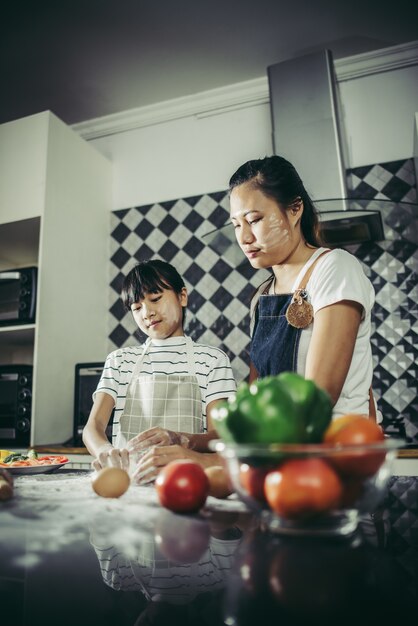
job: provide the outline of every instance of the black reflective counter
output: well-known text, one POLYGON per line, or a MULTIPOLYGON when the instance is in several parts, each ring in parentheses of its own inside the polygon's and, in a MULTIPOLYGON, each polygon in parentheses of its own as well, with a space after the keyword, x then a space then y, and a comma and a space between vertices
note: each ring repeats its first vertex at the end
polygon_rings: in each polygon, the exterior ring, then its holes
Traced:
POLYGON ((209 497, 206 508, 195 516, 175 515, 160 507, 153 487, 132 487, 120 499, 101 499, 92 492, 89 473, 60 470, 53 474, 15 477, 15 496, 11 501, 0 503, 0 626, 37 626, 43 624, 103 626, 166 625, 270 625, 325 624, 341 625, 415 623, 418 603, 418 488, 416 478, 400 477, 391 480, 385 501, 374 518, 364 518, 356 533, 345 539, 328 539, 285 537, 263 528, 238 500, 219 501, 209 497))

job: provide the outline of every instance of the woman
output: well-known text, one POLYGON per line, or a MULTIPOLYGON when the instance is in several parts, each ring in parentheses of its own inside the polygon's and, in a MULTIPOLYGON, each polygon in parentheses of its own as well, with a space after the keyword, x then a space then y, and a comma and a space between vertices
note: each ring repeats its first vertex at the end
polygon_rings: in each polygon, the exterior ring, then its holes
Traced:
POLYGON ((211 420, 211 412, 216 403, 234 393, 236 386, 228 356, 220 349, 197 343, 185 336, 183 327, 188 296, 184 281, 172 265, 158 259, 140 263, 129 272, 123 283, 122 298, 125 308, 131 311, 137 326, 148 338, 144 344, 120 349, 111 353, 107 358, 101 379, 95 392, 93 408, 83 432, 83 440, 88 450, 96 458, 92 465, 96 470, 109 465, 127 469, 131 465, 134 481, 144 483, 154 480, 159 470, 174 459, 192 459, 206 467, 219 464, 218 455, 208 451, 208 441, 216 437, 211 420), (115 413, 113 424, 112 444, 107 440, 106 430, 114 407, 115 413))
POLYGON ((334 406, 333 417, 349 413, 375 414, 375 405, 370 392, 373 370, 370 340, 371 328, 371 311, 374 301, 374 291, 358 260, 346 251, 339 249, 331 250, 321 247, 318 218, 312 202, 294 166, 279 155, 246 162, 230 178, 230 196, 231 218, 239 245, 255 269, 272 268, 272 276, 259 287, 251 304, 251 352, 250 379, 278 374, 283 371, 295 371, 314 382, 329 393, 334 406))

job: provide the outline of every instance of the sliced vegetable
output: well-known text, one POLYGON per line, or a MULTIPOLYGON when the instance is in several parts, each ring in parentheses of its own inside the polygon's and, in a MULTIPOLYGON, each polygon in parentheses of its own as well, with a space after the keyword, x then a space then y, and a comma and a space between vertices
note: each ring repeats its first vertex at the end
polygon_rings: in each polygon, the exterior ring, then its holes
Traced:
POLYGON ((4 463, 9 463, 13 461, 24 460, 26 460, 28 456, 21 453, 12 453, 5 458, 3 460, 4 463))
POLYGON ((16 453, 12 453, 1 462, 0 463, 0 467, 23 467, 28 466, 51 465, 58 465, 68 463, 69 461, 68 457, 61 455, 50 455, 39 457, 36 452, 31 450, 28 454, 16 453), (30 455, 31 452, 37 455, 36 456, 30 455))

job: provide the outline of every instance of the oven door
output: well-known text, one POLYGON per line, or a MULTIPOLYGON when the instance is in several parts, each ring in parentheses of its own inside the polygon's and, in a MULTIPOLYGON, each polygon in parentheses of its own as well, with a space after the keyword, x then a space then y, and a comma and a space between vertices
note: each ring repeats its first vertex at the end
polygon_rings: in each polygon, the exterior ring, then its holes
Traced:
MULTIPOLYGON (((30 415, 31 413, 30 400, 20 401, 19 396, 20 381, 22 378, 22 372, 10 372, 0 371, 0 444, 2 447, 13 446, 28 446, 30 439, 30 415)), ((20 393, 30 391, 25 388, 20 393)))
POLYGON ((20 278, 21 274, 17 271, 4 271, 0 273, 0 323, 12 323, 19 320, 21 288, 20 278))

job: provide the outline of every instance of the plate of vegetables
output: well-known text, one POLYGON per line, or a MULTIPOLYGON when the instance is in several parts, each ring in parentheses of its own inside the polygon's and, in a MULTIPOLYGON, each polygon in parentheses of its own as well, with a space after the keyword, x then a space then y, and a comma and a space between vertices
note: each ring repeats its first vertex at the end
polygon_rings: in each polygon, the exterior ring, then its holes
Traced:
POLYGON ((45 455, 39 456, 35 450, 31 449, 26 453, 7 451, 0 451, 0 466, 8 470, 11 474, 20 475, 46 473, 55 471, 70 461, 66 456, 60 455, 45 455))

